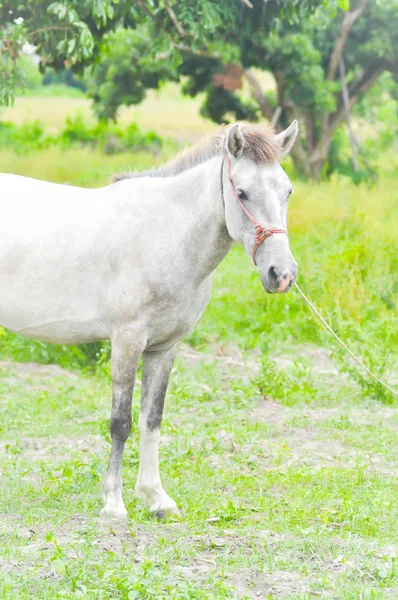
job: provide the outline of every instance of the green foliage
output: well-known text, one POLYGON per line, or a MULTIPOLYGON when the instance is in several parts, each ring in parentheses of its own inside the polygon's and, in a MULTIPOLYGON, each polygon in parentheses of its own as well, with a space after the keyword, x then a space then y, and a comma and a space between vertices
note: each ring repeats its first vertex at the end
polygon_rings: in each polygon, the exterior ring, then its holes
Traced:
MULTIPOLYGON (((151 50, 150 63, 159 53, 167 52, 171 63, 175 65, 182 61, 180 43, 182 36, 194 52, 213 47, 220 49, 220 38, 224 38, 227 31, 233 32, 235 37, 245 30, 245 34, 250 35, 253 28, 266 27, 269 32, 279 18, 292 19, 304 16, 320 3, 313 0, 293 1, 277 0, 271 4, 265 16, 263 0, 253 0, 256 10, 252 11, 238 0, 222 0, 216 3, 206 0, 183 0, 178 3, 178 27, 166 3, 148 0, 133 4, 130 0, 67 0, 61 2, 48 0, 26 0, 16 5, 12 2, 3 2, 0 6, 0 21, 3 25, 0 32, 0 103, 8 105, 13 100, 15 89, 23 83, 19 57, 24 43, 34 44, 42 59, 41 68, 48 66, 63 70, 66 60, 73 71, 80 71, 94 62, 97 58, 104 35, 122 26, 134 29, 140 26, 149 27, 151 32, 151 50), (254 11, 257 17, 253 21, 254 11)), ((337 0, 323 0, 321 6, 326 7, 336 6, 337 0)), ((108 97, 109 91, 104 95, 108 97)))
POLYGON ((20 154, 25 154, 33 151, 42 150, 54 145, 59 144, 65 149, 77 144, 95 149, 99 149, 106 154, 113 154, 125 152, 132 152, 147 151, 158 154, 163 144, 162 138, 153 132, 142 132, 134 121, 125 127, 121 127, 101 122, 91 125, 79 114, 72 117, 67 117, 65 126, 59 135, 47 134, 43 123, 37 120, 24 122, 20 126, 10 122, 0 122, 0 149, 11 149, 20 154))
POLYGON ((158 135, 153 132, 142 133, 136 124, 132 123, 124 128, 100 122, 93 126, 88 125, 82 116, 78 114, 74 117, 67 117, 66 125, 60 136, 60 140, 68 146, 76 142, 93 147, 98 147, 107 154, 114 154, 120 152, 147 150, 158 153, 162 145, 162 140, 158 135))
POLYGON ((101 59, 91 78, 89 91, 95 102, 94 107, 95 111, 101 120, 116 120, 117 110, 121 104, 127 105, 137 104, 144 99, 146 89, 159 87, 161 81, 175 78, 173 65, 169 64, 169 57, 162 59, 153 56, 151 49, 156 32, 147 25, 136 30, 119 29, 105 37, 101 55, 101 59))
POLYGON ((63 85, 80 90, 84 93, 87 89, 87 85, 83 79, 75 75, 70 69, 66 69, 58 71, 53 70, 55 69, 48 68, 45 73, 42 79, 42 84, 45 86, 58 86, 63 85))
MULTIPOLYGON (((351 157, 338 156, 342 137, 336 131, 345 119, 339 70, 338 66, 329 74, 331 58, 341 33, 347 2, 329 3, 297 3, 277 2, 271 3, 253 2, 252 9, 242 2, 238 12, 236 3, 230 3, 223 11, 221 2, 216 6, 204 0, 194 8, 203 18, 195 21, 191 3, 180 3, 175 7, 173 29, 165 31, 160 27, 171 16, 161 7, 147 6, 146 19, 137 18, 135 31, 123 29, 106 36, 99 64, 93 68, 91 92, 97 112, 102 119, 115 119, 120 104, 135 104, 144 99, 146 88, 156 88, 165 80, 182 80, 184 92, 192 96, 205 94, 200 114, 219 123, 239 119, 255 121, 261 116, 271 119, 277 108, 281 111, 277 128, 286 127, 294 117, 299 119, 301 134, 292 154, 296 169, 304 175, 316 177, 336 171, 351 175, 356 182, 375 178, 375 171, 366 160, 361 160, 360 170, 354 173, 351 157), (274 76, 278 93, 266 98, 265 107, 257 100, 248 99, 246 90, 239 92, 246 68, 269 70, 274 76), (242 70, 233 82, 228 81, 227 67, 233 65, 242 70), (178 30, 181 38, 178 43, 169 43, 178 30)), ((346 79, 353 105, 364 96, 383 71, 392 71, 390 93, 395 93, 396 83, 397 14, 392 1, 382 3, 370 3, 361 18, 354 24, 344 48, 346 79)))
POLYGON ((374 158, 374 154, 385 150, 395 143, 398 137, 398 87, 390 73, 384 73, 377 83, 374 85, 367 95, 363 97, 356 107, 354 113, 361 121, 361 127, 373 128, 374 133, 368 137, 366 144, 366 150, 367 154, 374 158))
MULTIPOLYGON (((14 98, 15 90, 25 86, 25 74, 22 55, 21 54, 23 46, 26 41, 26 37, 24 29, 21 25, 14 22, 9 22, 9 18, 3 18, 4 5, 0 4, 0 21, 3 25, 0 31, 0 105, 8 105, 12 103, 14 98)), ((12 16, 12 11, 8 11, 12 16)))
POLYGON ((63 367, 77 369, 95 365, 100 356, 101 346, 92 344, 78 347, 49 344, 35 340, 23 339, 0 329, 0 354, 11 358, 16 361, 27 362, 35 361, 45 364, 58 364, 63 367))
POLYGON ((31 90, 36 90, 42 83, 43 77, 39 70, 38 64, 35 63, 29 55, 22 54, 20 58, 21 63, 21 71, 23 72, 24 82, 24 89, 31 90))
POLYGON ((336 98, 334 93, 338 87, 335 83, 326 79, 322 64, 323 57, 319 49, 315 48, 314 41, 305 29, 302 25, 303 32, 290 32, 288 28, 286 32, 271 37, 266 43, 267 60, 266 64, 272 73, 283 73, 283 92, 287 99, 294 103, 300 111, 315 111, 318 115, 327 112, 332 112, 336 107, 336 98), (300 53, 296 52, 299 47, 300 53))
MULTIPOLYGON (((22 45, 28 41, 35 44, 41 57, 41 68, 52 67, 81 73, 85 68, 95 109, 100 120, 116 120, 119 106, 136 104, 142 101, 148 89, 156 89, 166 80, 184 81, 184 89, 191 95, 205 93, 201 114, 218 122, 227 122, 231 119, 257 120, 261 114, 270 120, 277 107, 281 109, 278 127, 283 127, 298 116, 301 124, 301 148, 294 149, 293 156, 297 170, 314 177, 337 170, 349 172, 346 160, 338 161, 335 142, 333 160, 327 159, 334 132, 344 119, 338 69, 329 75, 330 60, 340 34, 345 13, 350 7, 346 0, 300 1, 277 0, 266 3, 260 0, 247 3, 240 0, 216 2, 184 0, 174 5, 146 0, 136 3, 112 0, 52 2, 42 0, 38 2, 27 1, 11 12, 8 5, 2 5, 0 16, 5 24, 0 33, 0 52, 5 76, 0 77, 0 102, 7 104, 11 101, 15 87, 24 84, 20 56, 22 45), (221 81, 226 66, 233 64, 244 69, 255 67, 273 72, 278 93, 265 107, 247 99, 247 94, 237 91, 239 83, 229 86, 221 81)), ((345 63, 350 94, 355 104, 382 72, 389 69, 396 77, 397 17, 394 0, 370 3, 362 17, 354 25, 344 48, 345 63)), ((362 180, 362 173, 356 173, 356 180, 362 180)), ((369 172, 365 161, 361 168, 369 172)))
POLYGON ((48 135, 45 131, 44 125, 38 120, 27 121, 20 125, 16 125, 11 122, 0 121, 0 149, 11 149, 20 154, 24 154, 34 150, 41 150, 47 148, 52 144, 56 142, 55 136, 48 135))
POLYGON ((220 123, 228 123, 230 113, 237 119, 240 120, 258 121, 258 112, 257 107, 253 101, 243 101, 238 95, 222 89, 218 90, 211 84, 207 89, 206 97, 200 111, 203 116, 209 118, 215 122, 220 123))

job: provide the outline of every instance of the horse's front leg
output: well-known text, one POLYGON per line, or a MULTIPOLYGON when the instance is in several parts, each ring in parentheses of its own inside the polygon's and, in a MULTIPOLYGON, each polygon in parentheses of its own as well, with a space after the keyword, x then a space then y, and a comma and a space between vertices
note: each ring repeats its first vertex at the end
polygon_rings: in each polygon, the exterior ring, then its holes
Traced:
POLYGON ((101 515, 112 516, 123 518, 127 513, 122 498, 122 466, 125 443, 131 432, 131 410, 132 398, 137 368, 140 356, 144 347, 144 342, 133 329, 126 328, 115 333, 112 337, 112 404, 110 426, 112 445, 108 469, 104 479, 103 486, 104 507, 101 511, 101 515))
POLYGON ((178 348, 175 346, 167 352, 154 352, 146 351, 143 355, 142 397, 139 424, 141 438, 140 449, 140 464, 136 490, 137 494, 148 502, 150 511, 160 519, 178 513, 176 503, 165 493, 160 479, 158 450, 160 437, 160 429, 166 391, 171 370, 178 348))

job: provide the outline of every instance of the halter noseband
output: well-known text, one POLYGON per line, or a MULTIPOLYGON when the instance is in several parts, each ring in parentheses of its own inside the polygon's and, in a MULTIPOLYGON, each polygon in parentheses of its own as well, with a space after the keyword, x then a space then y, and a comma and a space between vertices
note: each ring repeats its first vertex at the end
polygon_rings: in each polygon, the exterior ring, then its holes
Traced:
POLYGON ((255 238, 255 242, 252 249, 252 259, 254 264, 256 265, 255 257, 258 247, 263 243, 265 239, 276 233, 282 233, 288 235, 287 231, 283 229, 270 229, 264 228, 261 224, 257 222, 255 218, 245 206, 238 196, 234 185, 232 180, 230 171, 231 167, 231 162, 229 154, 227 158, 228 162, 228 178, 232 188, 235 197, 238 203, 244 212, 250 220, 256 230, 255 238))

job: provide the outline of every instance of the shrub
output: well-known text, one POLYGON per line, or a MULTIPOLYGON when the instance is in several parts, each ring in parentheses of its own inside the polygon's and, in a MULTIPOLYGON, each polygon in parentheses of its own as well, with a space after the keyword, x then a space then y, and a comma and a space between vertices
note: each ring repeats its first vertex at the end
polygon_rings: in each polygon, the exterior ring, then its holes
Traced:
POLYGON ((114 154, 119 152, 123 152, 147 150, 154 152, 158 152, 162 145, 162 140, 158 135, 153 132, 142 133, 136 123, 132 123, 125 128, 116 125, 103 122, 99 122, 92 126, 85 120, 81 114, 77 114, 67 118, 65 127, 61 133, 60 138, 63 144, 69 145, 76 142, 83 146, 89 146, 100 149, 107 154, 114 154))
POLYGON ((0 122, 0 149, 11 149, 20 154, 25 154, 30 151, 35 150, 41 150, 46 148, 56 142, 56 138, 47 134, 42 123, 37 119, 32 121, 26 121, 21 125, 17 125, 11 122, 0 122))
POLYGON ((106 154, 114 154, 124 152, 150 151, 157 154, 163 145, 162 138, 153 132, 142 132, 135 122, 125 127, 99 122, 92 125, 80 114, 75 115, 67 117, 65 126, 59 135, 50 135, 46 133, 44 126, 39 120, 25 121, 20 125, 10 122, 0 122, 0 149, 11 149, 20 154, 24 154, 34 150, 44 149, 54 144, 59 144, 64 148, 68 148, 76 144, 101 150, 106 154))

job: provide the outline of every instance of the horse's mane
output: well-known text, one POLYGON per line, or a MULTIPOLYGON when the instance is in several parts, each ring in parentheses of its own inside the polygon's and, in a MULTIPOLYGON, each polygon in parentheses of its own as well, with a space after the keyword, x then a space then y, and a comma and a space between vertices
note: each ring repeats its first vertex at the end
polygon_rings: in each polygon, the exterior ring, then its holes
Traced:
MULTIPOLYGON (((226 139, 228 130, 228 126, 221 126, 216 132, 211 134, 196 144, 186 149, 164 164, 157 168, 141 172, 133 172, 121 173, 113 176, 112 182, 116 182, 130 178, 155 177, 169 177, 177 175, 198 165, 207 161, 215 156, 226 152, 226 139)), ((281 153, 281 149, 275 138, 273 130, 262 126, 250 124, 242 124, 240 129, 245 141, 243 151, 243 155, 258 163, 268 163, 279 159, 281 153)))

